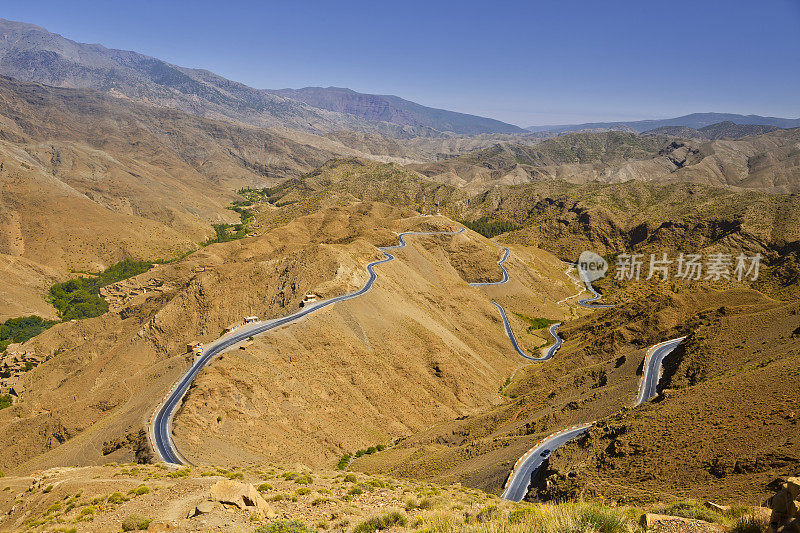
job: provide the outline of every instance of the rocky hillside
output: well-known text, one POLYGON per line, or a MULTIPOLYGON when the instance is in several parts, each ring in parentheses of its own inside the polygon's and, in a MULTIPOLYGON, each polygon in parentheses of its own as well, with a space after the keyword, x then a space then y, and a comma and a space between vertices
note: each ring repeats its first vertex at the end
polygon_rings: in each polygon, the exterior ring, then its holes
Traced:
POLYGON ((212 223, 236 222, 240 216, 226 208, 240 187, 265 186, 308 172, 332 157, 366 154, 327 138, 204 119, 175 110, 151 107, 92 91, 54 88, 0 77, 0 265, 14 273, 0 280, 0 317, 53 313, 41 298, 54 279, 63 280, 71 270, 95 272, 128 257, 151 260, 172 259, 213 235, 212 223))
POLYGON ((288 467, 272 464, 230 469, 201 467, 172 470, 158 467, 109 464, 101 467, 63 468, 37 472, 29 477, 11 477, 0 480, 0 527, 4 530, 97 532, 146 531, 205 532, 210 530, 309 533, 322 530, 359 533, 387 530, 395 533, 417 531, 457 531, 487 533, 501 530, 510 533, 581 531, 586 533, 701 532, 718 533, 733 525, 738 533, 751 516, 758 517, 756 524, 762 523, 768 509, 739 506, 724 513, 705 509, 697 502, 677 502, 669 507, 614 507, 601 503, 548 505, 504 502, 494 495, 456 485, 443 485, 348 472, 288 467), (681 517, 693 511, 717 523, 681 517), (650 512, 654 510, 669 514, 657 515, 650 512))
MULTIPOLYGON (((480 192, 496 185, 514 185, 546 180, 558 180, 574 183, 599 182, 614 183, 632 180, 652 182, 690 182, 716 186, 755 189, 772 192, 791 193, 800 191, 797 170, 800 166, 800 153, 796 146, 800 136, 800 129, 776 131, 735 140, 724 139, 707 142, 699 140, 670 140, 665 137, 617 132, 569 134, 528 146, 511 143, 503 143, 449 160, 412 166, 418 171, 434 180, 480 192)), ((726 128, 722 127, 715 134, 726 136, 726 128)))
MULTIPOLYGON (((246 349, 224 355, 206 370, 193 388, 174 423, 179 448, 197 461, 229 464, 281 458, 315 466, 334 465, 344 453, 419 431, 435 420, 446 420, 498 403, 497 389, 518 364, 517 356, 510 351, 493 304, 463 280, 462 272, 481 280, 498 278, 498 247, 471 233, 451 237, 414 239, 395 261, 380 268, 381 277, 370 293, 258 339, 246 349)), ((375 245, 396 244, 395 231, 454 227, 447 219, 417 217, 385 204, 356 204, 348 208, 324 209, 260 236, 209 246, 176 263, 161 265, 120 285, 133 291, 108 313, 97 318, 59 324, 24 344, 24 350, 50 358, 23 375, 16 385, 20 400, 0 411, 0 429, 12 442, 0 450, 0 469, 25 471, 38 465, 91 464, 135 458, 140 443, 136 436, 164 394, 187 366, 186 344, 196 340, 209 341, 245 316, 282 317, 297 309, 304 294, 313 292, 326 299, 362 286, 367 276, 363 265, 379 256, 375 245), (136 290, 134 283, 159 290, 136 290)), ((514 299, 530 309, 547 308, 568 294, 571 286, 556 258, 539 251, 536 270, 520 261, 514 299)))

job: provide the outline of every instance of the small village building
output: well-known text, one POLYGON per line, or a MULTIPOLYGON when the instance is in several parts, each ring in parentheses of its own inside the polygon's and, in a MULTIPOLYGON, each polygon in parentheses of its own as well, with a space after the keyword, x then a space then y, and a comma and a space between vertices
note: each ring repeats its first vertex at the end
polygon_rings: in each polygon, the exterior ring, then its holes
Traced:
POLYGON ((310 303, 313 303, 317 301, 319 297, 315 294, 313 293, 309 293, 305 295, 303 299, 300 303, 300 307, 304 307, 306 305, 310 303))

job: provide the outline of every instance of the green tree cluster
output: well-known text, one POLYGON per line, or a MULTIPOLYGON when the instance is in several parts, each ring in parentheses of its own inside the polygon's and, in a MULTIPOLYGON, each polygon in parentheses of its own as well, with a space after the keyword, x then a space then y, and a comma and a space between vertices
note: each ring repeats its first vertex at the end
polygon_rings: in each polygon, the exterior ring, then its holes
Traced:
POLYGON ((10 318, 0 325, 0 350, 4 350, 10 343, 19 343, 24 342, 44 331, 56 323, 55 321, 46 320, 37 316, 27 316, 29 317, 10 318))
POLYGON ((138 275, 150 269, 153 265, 148 262, 129 260, 125 260, 110 267, 94 277, 81 277, 53 285, 50 289, 50 301, 58 311, 62 321, 95 317, 103 314, 108 311, 108 304, 99 294, 99 290, 104 286, 138 275))
POLYGON ((496 220, 484 216, 473 221, 461 221, 463 225, 467 226, 470 229, 488 238, 491 238, 506 232, 518 230, 522 227, 510 221, 496 220))

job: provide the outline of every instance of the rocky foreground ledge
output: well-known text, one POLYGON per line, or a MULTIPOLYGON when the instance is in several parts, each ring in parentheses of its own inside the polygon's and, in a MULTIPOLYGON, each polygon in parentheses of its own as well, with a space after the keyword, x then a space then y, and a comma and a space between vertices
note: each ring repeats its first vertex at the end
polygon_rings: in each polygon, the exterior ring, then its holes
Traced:
MULTIPOLYGON (((703 509, 719 523, 646 512, 642 509, 589 502, 549 505, 507 502, 491 494, 457 485, 445 486, 353 472, 307 470, 301 464, 289 469, 272 464, 245 468, 194 467, 177 469, 159 465, 109 464, 103 466, 52 469, 26 477, 0 477, 0 531, 114 532, 139 530, 181 532, 219 531, 304 532, 327 530, 363 533, 375 531, 509 531, 602 531, 606 533, 650 531, 678 532, 691 531, 737 531, 734 521, 725 519, 731 509, 702 507, 699 503, 663 505, 659 509, 683 509, 696 516, 703 509)), ((769 510, 763 508, 754 515, 766 526, 769 510)), ((740 516, 752 516, 753 509, 739 509, 740 516)))

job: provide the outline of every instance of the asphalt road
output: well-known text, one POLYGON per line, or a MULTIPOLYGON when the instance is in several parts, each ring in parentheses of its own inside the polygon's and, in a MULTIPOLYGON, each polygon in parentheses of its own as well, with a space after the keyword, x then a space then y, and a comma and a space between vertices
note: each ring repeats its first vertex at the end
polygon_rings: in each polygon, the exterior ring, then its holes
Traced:
POLYGON ((563 341, 557 333, 560 323, 552 325, 549 330, 551 335, 554 339, 554 344, 548 348, 548 350, 543 357, 535 357, 525 353, 517 341, 509 322, 504 308, 494 301, 491 301, 499 310, 503 322, 505 331, 517 353, 528 360, 540 362, 548 360, 553 357, 561 345, 563 341))
POLYGON ((588 423, 583 425, 572 428, 550 435, 520 458, 501 496, 504 499, 517 502, 521 501, 527 493, 531 482, 532 476, 547 460, 549 453, 544 456, 545 450, 552 452, 562 445, 584 433, 593 423, 588 423))
POLYGON ((593 295, 593 297, 579 300, 578 302, 581 306, 592 309, 603 309, 610 308, 616 306, 613 304, 598 304, 592 303, 603 297, 592 285, 590 281, 586 280, 584 282, 586 287, 593 295))
MULTIPOLYGON (((548 457, 542 457, 542 452, 547 449, 552 452, 567 442, 575 438, 587 430, 594 422, 590 422, 583 425, 555 433, 547 437, 534 448, 528 451, 518 462, 509 478, 507 485, 502 494, 503 498, 513 501, 520 501, 527 493, 533 474, 546 462, 548 457)), ((663 361, 680 343, 686 337, 680 337, 657 344, 648 349, 645 360, 644 372, 637 399, 636 406, 646 403, 656 395, 658 383, 661 375, 663 361)))
MULTIPOLYGON (((504 326, 504 329, 512 344, 516 352, 521 356, 529 360, 538 362, 545 361, 553 357, 563 341, 556 333, 558 327, 560 323, 551 326, 550 332, 556 342, 551 346, 543 357, 535 357, 526 353, 519 344, 512 329, 505 310, 500 304, 493 300, 492 303, 498 309, 504 326)), ((502 276, 501 280, 493 282, 482 282, 470 283, 470 286, 477 287, 506 284, 509 280, 509 274, 504 264, 510 255, 510 248, 503 247, 504 253, 502 257, 498 262, 502 272, 502 276)))
POLYGON ((661 376, 663 360, 676 348, 685 337, 673 339, 652 346, 648 351, 645 358, 643 376, 636 404, 636 406, 642 405, 658 394, 658 384, 661 376))
MULTIPOLYGON (((155 449, 162 461, 173 464, 185 464, 189 462, 179 453, 172 440, 172 420, 177 409, 192 383, 202 369, 219 353, 251 337, 292 322, 328 306, 361 296, 371 289, 377 277, 373 267, 391 261, 396 258, 387 251, 406 247, 404 237, 411 235, 453 235, 463 232, 464 228, 453 232, 403 232, 398 237, 398 245, 379 248, 384 254, 385 258, 368 264, 366 268, 370 277, 363 287, 357 291, 316 303, 289 316, 264 322, 259 322, 241 327, 206 346, 201 356, 175 385, 155 414, 150 428, 152 441, 155 449)), ((504 277, 508 280, 504 268, 504 277)))
POLYGON ((484 282, 470 283, 470 286, 476 287, 481 286, 501 285, 509 281, 509 275, 504 265, 504 264, 510 255, 510 249, 506 247, 503 247, 504 251, 504 255, 498 262, 502 272, 502 278, 500 281, 492 282, 484 282))

